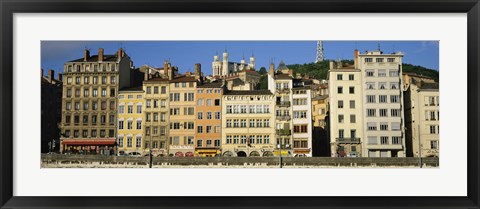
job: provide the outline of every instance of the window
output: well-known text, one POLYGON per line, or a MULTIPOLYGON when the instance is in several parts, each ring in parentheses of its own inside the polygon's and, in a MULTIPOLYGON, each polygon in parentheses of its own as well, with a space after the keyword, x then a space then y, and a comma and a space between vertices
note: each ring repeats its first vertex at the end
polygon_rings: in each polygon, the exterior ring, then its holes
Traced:
POLYGON ((374 122, 368 122, 367 125, 367 130, 372 131, 376 131, 377 129, 377 124, 374 122))
POLYGON ((379 109, 379 113, 380 117, 387 117, 388 115, 387 111, 388 113, 388 110, 386 109, 379 109))
POLYGON ((206 112, 206 119, 212 119, 212 112, 206 112))
POLYGON ((380 139, 381 144, 389 144, 388 141, 389 137, 387 136, 381 136, 380 139))
POLYGON ((138 114, 142 113, 142 105, 141 104, 137 104, 137 109, 136 113, 138 113, 138 114))
POLYGON ((397 131, 401 129, 401 125, 400 122, 394 122, 392 123, 391 124, 392 127, 391 128, 392 131, 397 131))
POLYGON ((161 108, 165 108, 166 106, 166 101, 167 100, 163 99, 162 98, 160 106, 161 108))
POLYGON ((118 147, 123 147, 124 144, 123 140, 123 136, 119 136, 118 139, 118 147))
POLYGON ((399 99, 399 95, 391 95, 390 98, 390 102, 393 103, 399 103, 400 102, 399 99))
POLYGON ((398 77, 399 75, 398 70, 390 70, 389 72, 389 76, 392 77, 398 77))
POLYGON ((268 119, 264 119, 264 127, 270 127, 270 120, 268 119))
POLYGON ((134 129, 133 128, 132 124, 133 126, 133 121, 127 121, 127 129, 132 130, 130 129, 134 129))
POLYGON ((238 105, 234 105, 233 108, 233 112, 234 114, 238 114, 239 112, 239 106, 238 105))
POLYGON ((400 115, 400 109, 391 109, 391 116, 394 117, 399 117, 400 115))
POLYGON ((142 122, 143 121, 137 120, 136 124, 136 128, 137 130, 141 130, 142 128, 142 124, 141 126, 142 122))
POLYGON ((212 140, 206 140, 206 146, 208 147, 212 147, 212 140))
POLYGON ((376 58, 376 62, 380 63, 384 61, 384 58, 376 58))
POLYGON ((159 93, 159 89, 158 86, 155 86, 154 89, 154 94, 158 94, 159 93))
POLYGON ((375 89, 375 83, 373 83, 369 82, 371 83, 366 83, 366 87, 368 90, 372 90, 375 89))
POLYGON ((386 70, 379 70, 378 73, 378 77, 386 77, 386 70))
POLYGON ((239 120, 238 119, 234 119, 233 121, 234 123, 233 122, 234 127, 239 127, 239 120))
POLYGON ((392 144, 402 144, 402 142, 401 137, 397 136, 393 136, 392 139, 392 144))
POLYGON ((366 73, 366 77, 374 77, 374 71, 372 70, 367 70, 366 73))
POLYGON ((387 62, 395 62, 395 58, 387 58, 387 62))
POLYGON ((343 108, 344 104, 343 106, 343 100, 339 100, 338 103, 338 108, 343 108))
POLYGON ((197 112, 197 119, 203 119, 203 112, 197 112))
POLYGON ((240 136, 237 135, 233 136, 233 142, 234 144, 238 144, 239 142, 239 137, 240 136))
POLYGON ((355 88, 353 87, 349 87, 349 92, 350 94, 354 94, 355 92, 355 88))
POLYGON ((354 139, 355 137, 356 139, 356 130, 355 129, 351 129, 350 132, 350 138, 354 139))
POLYGON ((262 105, 257 105, 256 108, 256 112, 258 113, 262 113, 262 105))
POLYGON ((115 76, 111 76, 110 81, 111 84, 115 84, 116 82, 116 77, 115 76))
POLYGON ((270 136, 268 135, 264 135, 264 144, 269 144, 270 142, 270 136))
POLYGON ((207 99, 206 102, 206 106, 212 106, 212 100, 211 99, 207 99))
POLYGON ((337 92, 338 94, 342 94, 343 92, 343 87, 337 87, 337 92))
POLYGON ((356 115, 352 114, 350 116, 350 123, 356 123, 356 115))
POLYGON ((368 141, 368 144, 373 145, 377 144, 377 137, 375 136, 369 136, 367 137, 368 141))
POLYGON ((232 144, 232 136, 231 135, 227 135, 226 138, 226 144, 232 144))
POLYGON ((343 75, 341 74, 337 74, 337 80, 343 80, 343 75))
POLYGON ((197 126, 197 133, 203 133, 203 126, 197 126))
POLYGON ((373 58, 365 58, 365 62, 369 63, 367 62, 373 62, 373 58))
POLYGON ((206 133, 212 133, 212 126, 206 126, 206 133))
POLYGON ((269 105, 264 105, 263 108, 264 106, 263 111, 265 113, 270 113, 269 109, 269 105))
POLYGON ((80 77, 75 77, 76 81, 75 84, 80 84, 80 77))
POLYGON ((88 110, 89 108, 89 103, 87 102, 82 103, 84 104, 84 110, 88 110))
POLYGON ((232 113, 232 105, 227 105, 226 108, 226 113, 228 114, 232 113))
POLYGON ((434 125, 430 125, 430 134, 435 134, 436 132, 436 127, 434 125))
POLYGON ((394 82, 395 83, 390 83, 390 89, 398 89, 399 85, 398 83, 394 82))
POLYGON ((231 119, 227 119, 226 122, 226 127, 232 127, 232 120, 231 119))
POLYGON ((431 142, 430 140, 430 145, 431 149, 438 149, 438 141, 434 140, 432 140, 431 142))
POLYGON ((220 106, 220 99, 215 99, 214 102, 215 107, 216 106, 220 106))
POLYGON ((344 138, 344 130, 343 129, 339 129, 339 138, 342 139, 344 138))
POLYGON ((249 127, 255 127, 255 120, 254 119, 250 119, 249 122, 250 126, 249 124, 249 127))
MULTIPOLYGON (((350 100, 349 102, 351 110, 352 109, 356 108, 355 107, 355 100, 350 100)), ((324 114, 325 109, 320 109, 322 110, 321 113, 322 114, 324 114)))
POLYGON ((102 88, 102 92, 101 95, 102 97, 106 97, 107 93, 106 89, 104 88, 102 88))
POLYGON ((380 130, 384 131, 388 130, 388 123, 380 123, 380 130))
POLYGON ((97 89, 93 89, 93 96, 96 97, 98 96, 98 90, 97 89))
POLYGON ((127 108, 127 113, 132 114, 133 112, 133 105, 128 105, 127 108))
POLYGON ((375 117, 376 115, 376 109, 367 109, 367 117, 375 117))
POLYGON ((379 89, 384 90, 386 89, 386 83, 384 82, 380 82, 379 85, 379 89))
POLYGON ((80 97, 80 89, 76 89, 75 92, 75 97, 80 97))
POLYGON ((354 80, 354 74, 349 74, 349 80, 354 80))
POLYGON ((246 105, 241 105, 240 107, 241 113, 247 113, 246 109, 246 105))
POLYGON ((141 147, 141 141, 142 141, 140 136, 137 136, 136 139, 136 147, 139 148, 141 147))
POLYGON ((146 94, 151 94, 151 87, 146 87, 146 94))
POLYGON ((387 95, 379 95, 379 103, 386 103, 387 99, 387 95))
POLYGON ((376 101, 376 96, 374 95, 367 95, 367 103, 375 103, 376 101))
POLYGON ((127 137, 127 147, 132 147, 132 137, 127 137))
POLYGON ((343 123, 344 121, 344 116, 345 115, 342 114, 338 115, 338 121, 339 123, 343 123))

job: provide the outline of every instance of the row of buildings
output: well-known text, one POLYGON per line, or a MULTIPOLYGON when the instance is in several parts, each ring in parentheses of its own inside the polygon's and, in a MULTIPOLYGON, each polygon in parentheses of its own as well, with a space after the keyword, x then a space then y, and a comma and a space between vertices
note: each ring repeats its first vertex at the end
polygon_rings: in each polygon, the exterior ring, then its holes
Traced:
MULTIPOLYGON (((281 61, 276 68, 272 62, 267 73, 268 89, 259 90, 260 75, 255 71, 255 59, 252 54, 249 65, 242 59, 241 63, 228 62, 228 53, 224 51, 222 62, 216 54, 212 66, 212 76, 204 76, 200 64, 195 64, 194 72, 178 74, 178 68, 165 61, 163 67, 157 68, 145 65, 135 69, 132 61, 122 48, 115 53, 107 56, 100 47, 97 55, 91 56, 89 50, 85 49, 83 58, 65 62, 62 78, 55 80, 52 72, 41 78, 47 81, 51 80, 61 94, 61 118, 56 130, 51 130, 47 141, 59 138, 58 150, 63 153, 101 154, 106 155, 123 154, 163 156, 236 156, 240 157, 255 156, 323 156, 346 157, 394 157, 438 155, 438 84, 430 79, 412 74, 402 74, 402 53, 384 54, 379 51, 361 53, 354 51, 354 65, 331 61, 328 81, 320 81, 296 75, 281 61), (433 96, 437 106, 421 106, 419 99, 433 96), (425 120, 419 111, 435 112, 437 120, 425 120), (415 128, 427 126, 436 126, 435 133, 415 128), (55 137, 55 131, 59 131, 59 136, 55 137)), ((42 111, 44 100, 50 99, 42 92, 42 111)))

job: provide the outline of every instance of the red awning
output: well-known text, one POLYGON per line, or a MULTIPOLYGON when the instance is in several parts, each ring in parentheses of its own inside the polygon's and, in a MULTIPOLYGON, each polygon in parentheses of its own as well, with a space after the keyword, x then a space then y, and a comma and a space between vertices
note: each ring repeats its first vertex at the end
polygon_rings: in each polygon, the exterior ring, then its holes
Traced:
POLYGON ((65 139, 60 142, 64 145, 114 145, 116 141, 116 139, 114 138, 110 138, 108 139, 65 139))

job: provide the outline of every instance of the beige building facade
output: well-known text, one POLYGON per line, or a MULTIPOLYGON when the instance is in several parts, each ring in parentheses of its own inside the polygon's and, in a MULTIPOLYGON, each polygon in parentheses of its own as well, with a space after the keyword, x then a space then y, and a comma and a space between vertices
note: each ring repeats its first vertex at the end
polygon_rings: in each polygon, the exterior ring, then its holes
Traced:
POLYGON ((137 154, 144 155, 144 146, 143 141, 145 140, 143 131, 144 123, 144 92, 141 86, 137 87, 121 89, 118 96, 118 105, 117 109, 118 113, 117 130, 117 140, 118 154, 120 155, 137 154))
POLYGON ((249 157, 274 156, 275 145, 274 110, 273 96, 271 92, 267 90, 255 90, 253 91, 226 91, 222 97, 222 155, 236 157, 249 157))

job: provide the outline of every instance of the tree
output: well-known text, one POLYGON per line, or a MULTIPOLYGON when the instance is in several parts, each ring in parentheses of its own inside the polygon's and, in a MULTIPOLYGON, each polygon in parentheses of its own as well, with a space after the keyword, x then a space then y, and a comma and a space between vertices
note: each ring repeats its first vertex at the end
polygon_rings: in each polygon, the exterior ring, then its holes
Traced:
POLYGON ((265 67, 261 67, 258 72, 259 74, 263 75, 267 73, 267 71, 265 67))

